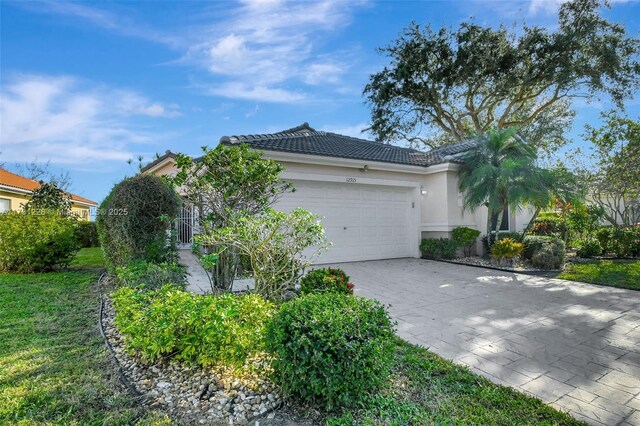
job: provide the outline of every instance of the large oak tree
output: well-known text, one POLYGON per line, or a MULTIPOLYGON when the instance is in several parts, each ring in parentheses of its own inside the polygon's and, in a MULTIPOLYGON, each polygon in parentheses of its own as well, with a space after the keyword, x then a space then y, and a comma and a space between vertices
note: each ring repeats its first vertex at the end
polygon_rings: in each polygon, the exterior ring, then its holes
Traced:
POLYGON ((492 128, 502 129, 519 125, 521 135, 536 146, 552 151, 564 142, 564 131, 572 122, 571 102, 578 97, 593 99, 605 95, 620 107, 639 85, 640 65, 638 61, 640 41, 629 36, 623 26, 608 21, 600 15, 601 2, 597 0, 573 0, 560 6, 557 28, 553 30, 537 26, 524 25, 518 29, 485 27, 472 22, 464 22, 455 30, 444 27, 436 30, 413 23, 389 46, 380 50, 390 59, 389 65, 371 77, 364 91, 371 108, 371 130, 381 141, 390 142, 401 140, 433 147, 486 132, 492 128))

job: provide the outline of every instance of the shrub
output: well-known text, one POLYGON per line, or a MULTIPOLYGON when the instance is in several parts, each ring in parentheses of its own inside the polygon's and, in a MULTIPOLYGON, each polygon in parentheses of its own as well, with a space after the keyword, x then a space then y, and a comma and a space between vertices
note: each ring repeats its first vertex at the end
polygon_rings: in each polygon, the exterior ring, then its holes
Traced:
POLYGON ((473 244, 475 243, 480 234, 480 231, 467 227, 457 227, 452 230, 452 237, 459 247, 463 247, 465 256, 470 256, 471 254, 473 244))
POLYGON ((543 269, 559 269, 564 263, 566 257, 565 252, 565 244, 563 240, 553 237, 531 236, 526 236, 524 242, 523 258, 531 261, 534 266, 543 269))
POLYGON ((74 233, 74 220, 57 214, 30 214, 22 212, 8 212, 0 215, 0 270, 5 271, 27 273, 50 270, 57 266, 64 267, 68 266, 79 248, 74 233))
POLYGON ((280 299, 286 291, 293 288, 306 268, 312 263, 314 256, 324 249, 326 245, 324 230, 317 216, 301 208, 296 208, 290 214, 269 209, 256 216, 242 216, 233 221, 230 227, 214 229, 207 234, 196 237, 196 242, 207 245, 229 247, 236 250, 238 254, 247 258, 253 277, 256 292, 270 299, 280 299), (303 251, 311 247, 315 247, 315 252, 309 256, 302 255, 303 251))
POLYGON ((543 218, 537 218, 534 222, 530 230, 530 234, 541 236, 557 236, 563 238, 567 235, 567 224, 561 217, 547 216, 543 218))
POLYGON ((459 246, 456 240, 445 238, 427 238, 422 240, 420 245, 420 249, 425 256, 433 258, 452 259, 456 257, 457 250, 459 246))
POLYGON ((533 256, 537 251, 541 250, 545 243, 557 240, 556 238, 548 236, 537 236, 529 235, 525 237, 523 244, 524 244, 524 248, 522 253, 522 257, 527 260, 531 260, 533 256))
POLYGON ((107 265, 112 271, 119 266, 127 266, 131 261, 140 259, 154 262, 175 261, 175 238, 170 237, 167 232, 180 207, 180 201, 174 190, 159 177, 150 175, 138 175, 126 179, 115 186, 98 209, 96 220, 100 242, 103 248, 107 265))
POLYGON ((115 272, 116 279, 121 286, 140 287, 151 290, 158 289, 167 284, 171 284, 185 289, 187 284, 187 275, 186 268, 179 264, 172 262, 164 262, 159 264, 143 261, 135 261, 124 267, 116 267, 115 272))
POLYGON ((607 254, 611 252, 611 248, 612 228, 608 227, 602 227, 595 232, 595 238, 599 241, 602 248, 603 254, 607 254))
POLYGON ((267 341, 268 347, 274 354, 274 379, 286 393, 305 401, 317 403, 329 409, 353 405, 368 393, 374 390, 387 379, 393 357, 394 337, 392 323, 383 306, 374 300, 331 294, 310 294, 284 304, 268 328, 267 341))
POLYGON ((97 229, 95 222, 87 221, 80 221, 80 220, 76 222, 75 235, 79 245, 83 248, 97 247, 99 244, 97 229))
POLYGON ((123 335, 128 349, 141 355, 143 359, 152 362, 160 358, 173 357, 180 360, 197 363, 201 365, 223 366, 239 369, 247 366, 248 360, 264 352, 266 325, 277 309, 275 305, 256 294, 250 294, 239 296, 231 294, 215 295, 198 295, 177 289, 172 286, 164 286, 158 290, 145 292, 129 287, 124 287, 114 292, 115 324, 123 335))
POLYGON ((627 257, 640 256, 640 227, 635 226, 633 227, 616 227, 611 230, 611 239, 609 243, 609 251, 617 257, 627 257))
POLYGON ((583 258, 589 258, 601 255, 603 250, 600 243, 597 239, 591 238, 586 239, 582 239, 577 241, 577 256, 583 258))
POLYGON ((519 232, 501 232, 497 234, 496 242, 497 241, 498 241, 509 238, 517 242, 522 242, 523 233, 519 232))
POLYGON ((318 293, 340 293, 349 295, 353 295, 353 284, 349 282, 349 278, 343 270, 331 268, 323 268, 309 271, 300 281, 300 290, 301 294, 318 293))
POLYGON ((521 254, 525 246, 521 243, 509 238, 504 238, 494 243, 491 248, 491 256, 499 260, 507 259, 511 259, 521 254))

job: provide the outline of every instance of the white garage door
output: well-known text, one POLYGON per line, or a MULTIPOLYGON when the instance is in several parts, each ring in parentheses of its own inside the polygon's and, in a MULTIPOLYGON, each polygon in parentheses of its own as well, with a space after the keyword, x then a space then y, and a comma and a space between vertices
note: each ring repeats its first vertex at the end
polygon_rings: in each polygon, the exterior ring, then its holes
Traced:
POLYGON ((316 263, 324 263, 411 257, 416 248, 411 227, 412 198, 409 188, 339 183, 294 181, 296 192, 285 195, 274 208, 284 211, 290 211, 297 207, 301 207, 321 216, 328 240, 334 244, 316 263))

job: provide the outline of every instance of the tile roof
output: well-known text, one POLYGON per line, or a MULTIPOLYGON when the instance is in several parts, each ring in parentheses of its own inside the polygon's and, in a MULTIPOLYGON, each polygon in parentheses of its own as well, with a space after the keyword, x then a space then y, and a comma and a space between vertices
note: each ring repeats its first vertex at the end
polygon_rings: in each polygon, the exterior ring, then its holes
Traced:
POLYGON ((470 149, 476 144, 473 140, 435 149, 426 152, 338 134, 334 133, 314 130, 307 122, 299 126, 276 133, 251 135, 225 136, 220 139, 220 143, 228 145, 242 143, 246 143, 256 149, 312 155, 373 161, 426 167, 437 164, 448 162, 459 162, 455 156, 470 149))
MULTIPOLYGON (((32 191, 40 187, 40 182, 19 175, 0 168, 0 185, 3 185, 21 190, 32 191)), ((99 205, 96 202, 74 194, 70 194, 72 201, 90 204, 95 206, 99 205)))

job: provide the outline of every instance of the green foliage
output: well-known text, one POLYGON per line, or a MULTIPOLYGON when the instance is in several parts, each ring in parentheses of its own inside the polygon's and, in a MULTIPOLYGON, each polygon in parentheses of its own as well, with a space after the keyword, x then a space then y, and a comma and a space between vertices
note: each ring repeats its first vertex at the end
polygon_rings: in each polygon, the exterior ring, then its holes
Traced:
POLYGON ((216 295, 198 295, 177 289, 173 286, 167 285, 155 291, 143 291, 129 287, 123 287, 112 294, 116 313, 115 324, 124 336, 127 347, 151 362, 161 358, 171 357, 188 362, 195 362, 201 365, 223 366, 238 369, 245 367, 251 358, 258 356, 263 352, 266 326, 276 310, 275 305, 256 294, 250 294, 239 296, 230 294, 216 295))
POLYGON ((75 226, 75 220, 55 213, 43 214, 32 214, 21 212, 7 212, 0 215, 0 271, 6 271, 26 273, 40 271, 48 271, 58 266, 65 267, 69 265, 79 248, 74 234, 75 226))
POLYGON ((530 260, 534 266, 543 269, 560 269, 563 265, 566 258, 564 241, 560 239, 552 237, 536 237, 532 236, 525 238, 525 243, 524 257, 530 260))
POLYGON ((269 299, 280 299, 285 291, 293 289, 303 272, 312 262, 315 256, 326 247, 324 230, 317 216, 301 208, 297 208, 290 213, 278 212, 269 208, 256 216, 240 216, 227 227, 214 229, 208 233, 197 236, 196 241, 201 244, 215 246, 229 247, 247 258, 253 275, 255 291, 269 299), (316 251, 307 257, 301 252, 313 246, 316 251))
POLYGON ((390 319, 384 308, 378 302, 359 297, 350 297, 334 294, 310 294, 284 304, 268 328, 268 346, 275 356, 273 364, 276 381, 285 392, 304 401, 316 403, 329 409, 351 406, 384 383, 388 376, 392 360, 394 341, 393 327, 390 319))
POLYGON ((463 247, 465 256, 470 256, 472 249, 474 243, 475 243, 481 232, 477 230, 467 227, 457 227, 452 230, 452 239, 456 241, 459 247, 463 247))
POLYGON ((633 226, 631 227, 614 227, 611 231, 611 240, 608 247, 610 252, 617 257, 640 257, 640 226, 633 226))
POLYGON ((338 293, 352 295, 353 293, 353 284, 349 282, 349 278, 343 270, 335 268, 322 268, 309 271, 300 281, 300 291, 303 295, 311 293, 338 293))
POLYGON ((114 275, 120 286, 137 287, 151 290, 155 290, 169 284, 185 289, 187 284, 187 273, 185 267, 175 262, 165 262, 158 264, 141 260, 137 260, 124 267, 116 267, 114 275))
POLYGON ((585 238, 587 239, 578 240, 577 246, 578 248, 576 253, 578 257, 585 258, 589 258, 601 255, 603 251, 602 247, 600 243, 597 239, 593 238, 585 238))
POLYGON ((499 241, 508 238, 512 239, 518 242, 522 242, 522 237, 523 237, 522 233, 518 232, 498 232, 496 236, 496 241, 499 241))
POLYGON ((159 177, 150 175, 138 175, 126 179, 115 186, 98 208, 96 221, 100 242, 104 250, 107 266, 112 270, 119 266, 127 266, 132 260, 145 260, 155 262, 174 261, 176 252, 174 234, 169 235, 168 230, 177 216, 180 208, 180 201, 175 191, 159 177))
POLYGON ((30 199, 24 206, 24 211, 29 213, 41 215, 44 214, 57 214, 67 216, 70 214, 71 210, 70 196, 57 186, 55 182, 49 183, 41 183, 40 187, 32 191, 30 199))
POLYGON ((491 255, 496 259, 500 260, 507 259, 511 259, 521 254, 524 248, 523 243, 518 242, 510 238, 505 238, 498 241, 491 246, 491 255))
POLYGON ((572 239, 573 238, 586 238, 593 235, 600 226, 601 221, 604 217, 604 212, 601 206, 593 205, 589 205, 579 204, 569 209, 566 214, 566 225, 572 239))
POLYGON ((544 218, 537 218, 533 223, 530 229, 530 233, 534 235, 543 236, 554 236, 564 238, 567 234, 568 229, 566 221, 562 218, 558 217, 549 216, 544 218))
POLYGON ((389 65, 371 77, 364 91, 371 108, 371 131, 381 140, 389 142, 397 140, 436 145, 430 135, 439 131, 448 137, 435 139, 440 142, 461 141, 494 128, 502 129, 515 125, 522 127, 534 147, 553 152, 565 143, 564 131, 569 130, 573 116, 569 109, 571 99, 585 96, 592 98, 606 93, 620 107, 627 98, 632 98, 639 81, 640 67, 638 63, 639 45, 637 38, 629 36, 621 25, 609 22, 600 13, 601 2, 596 0, 578 0, 564 3, 559 9, 557 25, 543 27, 523 23, 521 28, 498 27, 492 23, 482 26, 473 21, 462 22, 458 28, 443 27, 438 29, 411 23, 395 42, 380 50, 388 57, 389 65))
POLYGON ((599 241, 602 248, 603 254, 607 254, 611 252, 611 245, 612 233, 613 227, 602 227, 595 232, 595 238, 599 241))
MULTIPOLYGON (((536 150, 516 136, 516 128, 511 127, 501 131, 491 130, 479 138, 477 146, 465 153, 461 158, 463 163, 458 173, 459 181, 459 189, 464 195, 464 210, 473 211, 481 207, 487 207, 487 234, 493 239, 504 210, 516 211, 523 205, 528 204, 538 207, 548 204, 557 182, 556 174, 536 166, 537 155, 536 150)), ((490 247, 494 241, 488 241, 490 247)))
MULTIPOLYGON (((215 229, 232 226, 239 215, 252 216, 263 212, 284 193, 294 190, 292 184, 282 181, 279 174, 284 170, 282 165, 273 160, 263 158, 262 152, 251 149, 247 144, 229 146, 220 143, 215 149, 203 148, 203 155, 197 160, 179 153, 176 159, 179 172, 171 181, 176 187, 180 187, 187 203, 195 207, 198 212, 199 225, 204 235, 215 229)), ((242 259, 233 248, 218 244, 212 247, 205 245, 199 247, 204 254, 215 253, 219 255, 211 269, 211 276, 214 287, 224 290, 230 290, 242 259)))
MULTIPOLYGON (((600 207, 604 217, 613 227, 621 224, 628 227, 640 223, 640 167, 636 166, 640 163, 640 121, 621 116, 616 110, 601 114, 605 124, 597 129, 587 125, 585 139, 591 142, 593 148, 590 154, 586 154, 587 161, 580 169, 581 175, 590 190, 591 199, 600 207)), ((580 158, 584 158, 586 153, 578 152, 580 158)))
POLYGON ((420 245, 420 249, 424 255, 431 258, 452 259, 456 257, 456 254, 459 247, 459 243, 456 240, 447 238, 424 238, 420 245))
POLYGON ((99 241, 96 223, 91 221, 77 220, 75 230, 75 236, 81 248, 99 247, 99 241))

